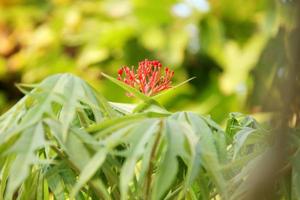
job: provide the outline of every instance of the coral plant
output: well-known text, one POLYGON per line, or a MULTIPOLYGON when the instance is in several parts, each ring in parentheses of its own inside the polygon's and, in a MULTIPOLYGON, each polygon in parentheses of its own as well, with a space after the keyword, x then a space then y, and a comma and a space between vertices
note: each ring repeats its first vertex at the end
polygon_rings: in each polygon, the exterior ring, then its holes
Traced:
POLYGON ((246 192, 244 185, 248 172, 259 157, 257 157, 267 146, 261 139, 265 134, 253 118, 237 114, 231 114, 226 132, 209 117, 190 112, 180 112, 172 113, 163 108, 151 95, 170 87, 170 80, 174 73, 165 68, 165 77, 157 78, 162 67, 159 62, 145 60, 140 64, 136 74, 131 70, 125 67, 119 73, 120 78, 124 72, 126 76, 120 81, 104 74, 109 79, 142 101, 140 104, 127 104, 110 102, 83 80, 70 74, 62 74, 51 76, 38 84, 32 85, 21 84, 17 86, 26 94, 18 103, 0 117, 0 199, 34 199, 43 200, 54 199, 61 200, 74 198, 79 200, 90 199, 120 200, 131 199, 150 199, 154 200, 165 199, 211 199, 219 197, 223 199, 241 199, 246 192), (130 84, 131 78, 135 80, 133 85, 130 84), (146 75, 141 74, 144 69, 146 75))

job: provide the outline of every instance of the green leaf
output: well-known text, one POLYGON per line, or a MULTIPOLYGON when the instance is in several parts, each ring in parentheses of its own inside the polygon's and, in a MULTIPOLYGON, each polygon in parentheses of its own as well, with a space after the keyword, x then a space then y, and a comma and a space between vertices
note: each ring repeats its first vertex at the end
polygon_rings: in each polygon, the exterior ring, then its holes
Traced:
POLYGON ((7 183, 9 175, 10 168, 13 161, 14 156, 11 156, 7 158, 4 165, 1 170, 1 174, 0 191, 0 199, 3 200, 5 190, 6 190, 7 183))
MULTIPOLYGON (((200 139, 200 141, 199 139, 201 149, 200 149, 202 165, 208 172, 211 177, 211 178, 216 185, 218 189, 218 190, 222 197, 227 198, 227 193, 225 188, 226 186, 225 180, 222 173, 221 172, 220 167, 221 165, 219 161, 218 151, 216 145, 215 147, 215 143, 213 135, 211 130, 205 121, 198 116, 194 114, 188 114, 188 119, 193 129, 197 135, 199 135, 200 139)), ((226 151, 226 149, 223 150, 226 151)))
POLYGON ((129 153, 123 166, 122 167, 120 177, 120 181, 121 199, 127 199, 129 184, 132 180, 137 161, 141 157, 145 150, 146 145, 151 137, 152 135, 156 133, 158 121, 148 120, 146 120, 138 125, 136 128, 131 131, 130 136, 131 136, 129 140, 130 144, 130 148, 129 153))
POLYGON ((39 123, 35 126, 33 126, 24 131, 18 140, 6 153, 8 154, 13 153, 17 153, 16 159, 14 160, 10 169, 10 176, 6 196, 11 197, 12 195, 21 184, 25 180, 29 173, 30 167, 36 160, 35 150, 45 146, 44 132, 43 128, 42 123, 39 123))
POLYGON ((75 133, 74 132, 72 128, 69 130, 70 132, 65 142, 63 140, 62 131, 61 133, 62 128, 62 124, 55 120, 46 119, 45 121, 48 125, 51 130, 51 134, 54 136, 57 141, 59 145, 64 151, 67 155, 70 160, 75 164, 78 169, 82 170, 90 158, 90 153, 89 151, 80 137, 75 133))
POLYGON ((118 103, 116 103, 118 102, 109 102, 109 103, 114 109, 118 111, 124 115, 133 113, 133 111, 136 106, 135 104, 118 103))
POLYGON ((48 200, 49 198, 49 189, 48 186, 49 188, 48 183, 45 177, 43 180, 43 200, 48 200))
POLYGON ((182 133, 182 128, 179 122, 171 118, 166 120, 165 131, 166 142, 167 148, 166 146, 166 151, 158 167, 158 171, 157 176, 154 183, 154 190, 152 194, 152 199, 160 199, 167 192, 174 180, 176 176, 178 169, 178 163, 177 156, 182 157, 185 161, 188 156, 188 152, 185 148, 185 137, 183 131, 182 133))
POLYGON ((91 159, 86 165, 81 172, 79 176, 78 180, 73 189, 71 193, 71 197, 74 197, 85 183, 90 180, 97 170, 99 170, 102 164, 105 160, 107 152, 105 149, 100 149, 91 159))
POLYGON ((36 199, 37 195, 38 183, 39 175, 39 171, 35 171, 30 174, 29 175, 26 180, 21 186, 18 190, 18 200, 36 199))
POLYGON ((188 80, 184 81, 183 82, 178 84, 179 85, 173 86, 170 88, 162 92, 158 93, 158 94, 153 96, 152 98, 155 99, 157 99, 161 96, 168 94, 170 92, 171 92, 181 86, 187 83, 196 78, 197 77, 194 77, 190 78, 188 80))
POLYGON ((63 181, 63 180, 58 173, 53 172, 50 176, 49 174, 47 177, 47 182, 51 191, 52 191, 55 197, 55 199, 60 200, 64 200, 65 198, 64 194, 65 188, 63 181))
POLYGON ((65 141, 67 137, 69 127, 75 115, 76 111, 77 100, 78 96, 78 92, 81 91, 81 87, 79 87, 78 83, 74 79, 72 76, 67 80, 67 83, 65 84, 64 93, 64 98, 65 100, 62 108, 60 112, 59 120, 62 124, 62 128, 63 140, 65 141))
POLYGON ((248 137, 253 133, 255 133, 256 130, 252 128, 244 127, 246 128, 244 128, 237 133, 234 137, 234 153, 233 158, 234 160, 237 156, 237 155, 243 146, 245 146, 245 143, 248 137))
POLYGON ((90 85, 83 83, 82 84, 82 85, 85 95, 84 99, 83 97, 84 102, 91 106, 92 109, 96 119, 96 122, 100 122, 103 117, 103 113, 105 113, 107 116, 107 117, 111 118, 116 116, 116 113, 112 108, 104 97, 99 93, 94 90, 90 85), (98 108, 100 108, 100 110, 104 112, 102 113, 99 113, 98 108))
POLYGON ((44 193, 43 189, 44 183, 43 185, 44 180, 43 175, 42 173, 39 173, 38 180, 37 180, 36 195, 36 199, 39 200, 43 200, 43 191, 44 193))
MULTIPOLYGON (((99 179, 95 179, 97 180, 91 180, 92 186, 92 187, 96 189, 95 193, 96 192, 98 196, 98 198, 100 197, 102 199, 107 200, 111 200, 110 194, 109 194, 107 186, 103 184, 103 182, 99 179)), ((117 197, 116 199, 118 199, 117 197)))
POLYGON ((18 89, 25 94, 27 94, 32 90, 37 87, 38 84, 31 84, 17 83, 19 84, 15 84, 18 89))

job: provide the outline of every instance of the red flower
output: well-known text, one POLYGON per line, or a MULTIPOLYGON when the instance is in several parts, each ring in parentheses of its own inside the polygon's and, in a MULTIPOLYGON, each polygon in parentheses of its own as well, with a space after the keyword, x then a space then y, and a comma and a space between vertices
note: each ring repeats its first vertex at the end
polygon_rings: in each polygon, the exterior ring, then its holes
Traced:
MULTIPOLYGON (((154 60, 152 61, 146 59, 140 62, 137 70, 135 71, 133 66, 131 69, 129 67, 125 66, 118 70, 118 80, 122 81, 128 85, 137 89, 141 92, 149 96, 155 95, 161 91, 171 88, 171 80, 174 74, 174 72, 167 67, 163 67, 159 61, 154 60)), ((130 93, 129 96, 133 96, 130 93)))

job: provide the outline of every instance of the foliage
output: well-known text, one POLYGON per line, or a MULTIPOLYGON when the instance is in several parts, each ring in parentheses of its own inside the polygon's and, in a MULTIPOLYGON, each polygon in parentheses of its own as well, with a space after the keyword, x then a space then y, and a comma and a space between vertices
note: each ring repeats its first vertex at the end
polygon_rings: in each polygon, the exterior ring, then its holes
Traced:
MULTIPOLYGON (((246 192, 247 176, 256 162, 264 158, 269 146, 264 139, 268 136, 268 132, 258 125, 253 118, 236 113, 231 114, 225 131, 208 117, 203 116, 190 112, 183 112, 171 113, 166 110, 153 98, 148 97, 136 90, 126 90, 142 100, 140 104, 125 104, 109 102, 84 81, 77 77, 69 74, 61 74, 52 76, 35 85, 21 84, 17 86, 27 95, 7 112, 0 117, 0 157, 1 176, 0 189, 0 199, 49 199, 53 197, 57 199, 75 198, 81 199, 210 199, 218 196, 224 199, 240 199, 246 192)), ((292 190, 299 198, 297 174, 295 174, 295 184, 292 190)), ((114 81, 125 89, 131 88, 121 82, 114 81)), ((110 79, 114 79, 106 75, 110 79)))

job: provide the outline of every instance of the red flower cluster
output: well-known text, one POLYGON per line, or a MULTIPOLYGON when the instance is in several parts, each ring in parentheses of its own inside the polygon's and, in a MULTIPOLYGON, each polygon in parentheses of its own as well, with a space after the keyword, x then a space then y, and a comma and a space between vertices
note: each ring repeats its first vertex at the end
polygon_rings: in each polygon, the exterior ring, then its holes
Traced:
MULTIPOLYGON (((171 88, 171 80, 174 74, 174 72, 167 67, 163 67, 159 61, 154 60, 152 61, 146 59, 140 62, 138 68, 135 73, 134 67, 130 68, 125 66, 118 70, 118 80, 122 81, 128 85, 137 89, 141 92, 149 96, 155 95, 161 91, 171 88), (161 72, 164 71, 164 75, 163 72, 161 72)), ((133 96, 130 93, 129 96, 133 96)))

